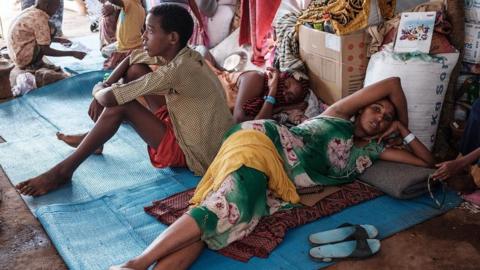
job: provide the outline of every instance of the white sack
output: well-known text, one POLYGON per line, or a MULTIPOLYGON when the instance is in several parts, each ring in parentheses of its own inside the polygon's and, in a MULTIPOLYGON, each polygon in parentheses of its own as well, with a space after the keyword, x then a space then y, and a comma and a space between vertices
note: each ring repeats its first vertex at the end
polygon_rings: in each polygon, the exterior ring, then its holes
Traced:
POLYGON ((430 151, 434 144, 442 107, 451 72, 457 62, 459 53, 440 54, 433 56, 426 55, 410 57, 408 60, 402 60, 399 54, 395 54, 391 51, 391 47, 372 55, 367 68, 364 84, 366 86, 389 77, 400 77, 402 86, 407 100, 408 106, 409 128, 430 151))

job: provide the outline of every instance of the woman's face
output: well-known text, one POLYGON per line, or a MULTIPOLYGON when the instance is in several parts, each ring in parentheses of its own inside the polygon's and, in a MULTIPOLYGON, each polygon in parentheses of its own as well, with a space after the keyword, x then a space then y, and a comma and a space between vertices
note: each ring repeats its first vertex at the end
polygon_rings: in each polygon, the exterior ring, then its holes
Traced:
POLYGON ((303 100, 304 94, 304 90, 301 83, 293 78, 294 77, 290 77, 284 80, 285 88, 284 94, 285 96, 285 102, 289 104, 294 104, 299 102, 303 100))
POLYGON ((357 125, 360 125, 360 127, 367 136, 373 136, 381 134, 387 130, 393 122, 395 118, 395 109, 393 105, 389 100, 383 99, 367 106, 362 110, 357 120, 357 125))

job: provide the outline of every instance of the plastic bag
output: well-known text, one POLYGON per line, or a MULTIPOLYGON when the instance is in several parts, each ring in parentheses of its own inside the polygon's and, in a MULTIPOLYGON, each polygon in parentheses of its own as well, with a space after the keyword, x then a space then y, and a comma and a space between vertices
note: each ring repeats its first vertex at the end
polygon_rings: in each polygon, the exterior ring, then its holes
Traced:
POLYGON ((13 96, 17 96, 26 94, 27 93, 36 88, 37 88, 36 83, 35 76, 32 74, 27 72, 25 73, 19 74, 16 79, 16 85, 12 88, 12 92, 13 96))

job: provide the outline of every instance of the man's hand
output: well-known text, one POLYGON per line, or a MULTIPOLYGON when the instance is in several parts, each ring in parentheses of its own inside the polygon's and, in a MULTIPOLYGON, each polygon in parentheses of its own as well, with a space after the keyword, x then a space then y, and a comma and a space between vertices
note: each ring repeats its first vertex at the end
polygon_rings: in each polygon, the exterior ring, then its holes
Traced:
POLYGON ((77 51, 72 51, 72 56, 80 60, 82 60, 86 55, 86 53, 85 52, 77 51))
POLYGON ((435 165, 439 169, 437 169, 432 176, 434 180, 445 180, 455 175, 457 175, 464 170, 467 166, 468 165, 463 162, 462 158, 443 162, 435 165))
POLYGON ((96 122, 100 116, 104 108, 98 101, 94 98, 91 103, 89 107, 88 114, 93 121, 96 122))

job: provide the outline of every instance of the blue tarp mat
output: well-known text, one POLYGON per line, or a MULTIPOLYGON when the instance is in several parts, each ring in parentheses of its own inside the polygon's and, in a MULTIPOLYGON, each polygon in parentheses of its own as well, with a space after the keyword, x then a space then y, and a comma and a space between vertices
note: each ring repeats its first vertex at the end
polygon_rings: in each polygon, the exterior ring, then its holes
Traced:
POLYGON ((52 46, 54 49, 61 50, 75 50, 86 51, 87 55, 81 60, 79 60, 73 57, 47 57, 49 61, 58 66, 62 67, 67 71, 73 74, 79 74, 103 69, 103 63, 105 60, 100 51, 100 41, 98 33, 80 37, 70 39, 73 43, 72 47, 68 48, 58 43, 53 43, 52 46))
MULTIPOLYGON (((118 132, 105 146, 103 156, 91 156, 77 170, 71 183, 53 192, 35 199, 24 197, 25 201, 41 222, 64 260, 71 269, 106 269, 109 265, 122 262, 140 253, 166 227, 142 211, 144 206, 149 205, 151 201, 160 199, 195 186, 199 179, 184 169, 155 169, 150 165, 145 144, 129 125, 122 125, 118 132)), ((56 139, 55 132, 78 133, 87 132, 93 125, 87 114, 88 106, 91 100, 91 87, 103 77, 104 72, 88 72, 39 89, 25 96, 0 105, 0 134, 7 142, 0 144, 0 163, 13 184, 17 183, 44 172, 71 153, 73 149, 56 139)), ((246 264, 206 250, 194 265, 192 269, 315 269, 328 265, 310 260, 308 256, 309 245, 307 239, 309 234, 335 227, 344 222, 373 224, 378 227, 383 238, 442 213, 459 204, 461 198, 448 192, 446 208, 442 210, 433 209, 431 199, 427 196, 408 201, 401 201, 385 196, 354 206, 334 215, 289 231, 284 241, 267 259, 253 258, 246 264)))

